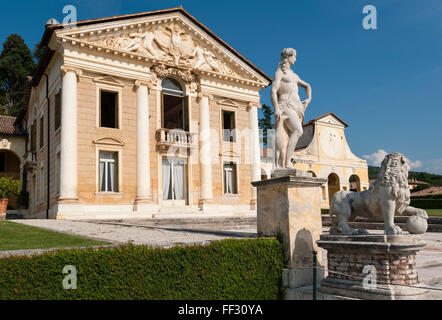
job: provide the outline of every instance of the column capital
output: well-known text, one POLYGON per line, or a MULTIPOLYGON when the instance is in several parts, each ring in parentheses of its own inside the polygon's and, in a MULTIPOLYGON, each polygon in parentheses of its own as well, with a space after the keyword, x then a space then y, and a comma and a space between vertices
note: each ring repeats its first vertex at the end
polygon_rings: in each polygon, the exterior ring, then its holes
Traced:
POLYGON ((260 103, 254 102, 248 102, 247 109, 249 110, 254 107, 259 108, 263 107, 262 106, 260 103))
POLYGON ((67 72, 72 72, 76 74, 77 78, 77 80, 79 80, 78 78, 83 75, 83 71, 82 70, 77 68, 64 65, 63 64, 60 68, 61 72, 64 74, 69 73, 67 72))
POLYGON ((197 92, 197 98, 200 100, 205 97, 207 97, 209 101, 212 101, 214 99, 213 95, 212 95, 208 93, 203 92, 199 91, 201 92, 197 92))
POLYGON ((134 81, 134 85, 137 89, 142 86, 143 86, 147 87, 148 91, 148 93, 149 93, 153 86, 152 83, 148 82, 149 81, 136 80, 134 81))

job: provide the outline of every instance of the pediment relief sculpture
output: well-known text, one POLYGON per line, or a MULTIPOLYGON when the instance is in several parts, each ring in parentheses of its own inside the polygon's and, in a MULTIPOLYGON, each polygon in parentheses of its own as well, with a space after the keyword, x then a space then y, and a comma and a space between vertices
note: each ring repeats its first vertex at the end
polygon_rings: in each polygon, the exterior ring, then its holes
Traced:
MULTIPOLYGON (((99 32, 100 36, 84 37, 78 37, 78 35, 72 35, 78 41, 84 41, 89 44, 111 49, 139 54, 155 60, 162 61, 167 64, 188 68, 194 70, 213 72, 227 76, 243 79, 250 78, 244 71, 234 70, 234 66, 228 66, 223 55, 219 52, 214 52, 208 48, 209 44, 207 43, 203 45, 201 40, 198 40, 187 31, 183 25, 176 22, 171 24, 163 25, 158 24, 139 27, 132 31, 128 28, 116 31, 108 32, 99 32)), ((255 76, 253 81, 257 81, 255 76)))

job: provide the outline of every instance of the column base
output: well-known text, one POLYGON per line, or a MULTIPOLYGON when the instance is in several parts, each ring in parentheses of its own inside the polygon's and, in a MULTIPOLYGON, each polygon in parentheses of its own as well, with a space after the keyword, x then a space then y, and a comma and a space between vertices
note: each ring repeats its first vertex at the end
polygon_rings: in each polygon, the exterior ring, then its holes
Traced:
POLYGON ((198 201, 198 206, 201 210, 203 206, 213 204, 213 200, 211 199, 201 199, 199 200, 198 201))
POLYGON ((75 204, 79 202, 79 198, 77 197, 59 197, 58 199, 58 203, 65 204, 75 204))
POLYGON ((146 213, 150 213, 154 214, 156 212, 152 209, 157 207, 150 196, 146 198, 136 198, 133 205, 133 211, 134 211, 141 214, 146 213))

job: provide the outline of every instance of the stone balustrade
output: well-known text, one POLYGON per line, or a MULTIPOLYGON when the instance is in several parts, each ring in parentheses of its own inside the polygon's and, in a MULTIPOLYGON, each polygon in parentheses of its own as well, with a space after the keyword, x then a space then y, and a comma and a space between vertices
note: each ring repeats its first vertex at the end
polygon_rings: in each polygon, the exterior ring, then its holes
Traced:
POLYGON ((180 147, 195 148, 197 145, 196 134, 183 131, 179 129, 166 129, 162 128, 157 131, 157 143, 161 146, 167 147, 174 146, 180 147))

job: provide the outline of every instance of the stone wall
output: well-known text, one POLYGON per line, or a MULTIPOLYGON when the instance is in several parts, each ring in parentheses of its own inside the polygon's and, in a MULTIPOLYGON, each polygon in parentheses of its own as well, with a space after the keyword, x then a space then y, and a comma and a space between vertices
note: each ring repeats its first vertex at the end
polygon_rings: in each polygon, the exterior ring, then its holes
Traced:
POLYGON ((399 284, 412 285, 418 284, 418 277, 416 267, 416 259, 415 255, 388 254, 378 255, 366 255, 353 253, 332 253, 328 255, 328 269, 330 278, 356 281, 361 278, 365 278, 368 274, 363 272, 365 266, 374 266, 376 270, 376 279, 378 283, 395 285, 399 284))

